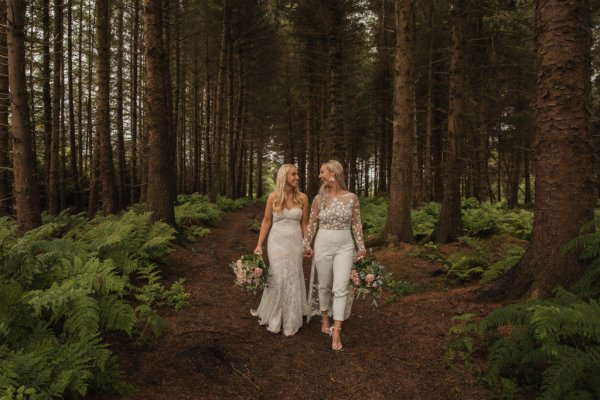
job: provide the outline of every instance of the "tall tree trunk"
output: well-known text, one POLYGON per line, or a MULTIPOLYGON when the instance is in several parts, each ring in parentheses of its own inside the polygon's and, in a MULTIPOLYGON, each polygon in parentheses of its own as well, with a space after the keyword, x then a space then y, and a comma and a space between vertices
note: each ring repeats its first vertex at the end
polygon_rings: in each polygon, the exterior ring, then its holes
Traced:
POLYGON ((452 29, 452 50, 450 70, 450 85, 447 138, 444 162, 444 192, 440 217, 439 221, 434 231, 433 236, 437 242, 446 243, 457 240, 461 233, 461 201, 460 184, 461 162, 461 151, 463 123, 464 101, 463 97, 465 89, 463 35, 464 37, 465 0, 453 0, 452 5, 453 20, 452 29))
POLYGON ((124 208, 126 204, 126 195, 125 191, 126 173, 125 146, 124 138, 123 103, 124 98, 123 79, 124 35, 124 2, 120 2, 117 11, 118 15, 117 26, 117 65, 116 88, 116 120, 117 142, 116 150, 117 154, 117 189, 118 209, 124 208))
POLYGON ((83 133, 83 106, 84 102, 83 87, 83 66, 82 62, 83 58, 83 25, 84 1, 80 1, 79 11, 78 48, 78 102, 77 100, 78 107, 77 124, 78 130, 77 134, 78 138, 78 156, 79 154, 78 172, 74 179, 77 180, 80 191, 78 195, 79 202, 78 206, 81 210, 85 209, 85 198, 83 190, 83 186, 85 185, 84 170, 83 166, 84 162, 83 153, 84 144, 83 133))
POLYGON ((228 82, 227 86, 227 97, 228 101, 227 112, 228 121, 227 126, 226 158, 227 166, 227 180, 226 184, 227 192, 226 190, 227 196, 231 198, 235 197, 235 161, 234 157, 235 153, 234 146, 234 121, 235 117, 234 98, 234 79, 233 56, 232 39, 228 40, 227 57, 228 82))
POLYGON ((511 167, 510 174, 508 178, 508 195, 507 202, 509 208, 518 208, 518 197, 520 177, 521 152, 520 145, 520 141, 517 141, 514 146, 512 150, 511 159, 511 167))
POLYGON ((41 217, 37 182, 35 178, 35 168, 32 151, 31 124, 30 120, 26 78, 25 71, 25 22, 26 0, 8 0, 7 15, 11 17, 7 19, 8 71, 10 90, 10 98, 12 117, 14 186, 17 227, 17 234, 23 234, 29 230, 41 225, 41 217))
POLYGON ((9 180, 9 173, 10 163, 8 155, 9 153, 9 134, 8 117, 10 104, 9 99, 8 62, 7 35, 6 0, 0 1, 0 216, 6 216, 10 214, 10 206, 9 193, 10 189, 9 180))
POLYGON ((132 35, 132 52, 131 56, 132 60, 131 75, 131 156, 130 189, 130 203, 136 203, 139 199, 139 191, 137 188, 138 182, 137 178, 138 174, 138 122, 138 52, 139 30, 139 9, 140 7, 139 0, 134 0, 132 35))
POLYGON ((214 152, 211 169, 212 170, 211 183, 209 194, 209 200, 215 203, 220 192, 221 180, 221 172, 222 142, 224 135, 224 88, 226 64, 226 56, 229 38, 229 27, 230 13, 228 0, 223 0, 223 13, 221 39, 217 81, 215 123, 212 142, 214 146, 214 152))
POLYGON ((113 184, 114 168, 113 170, 111 135, 110 128, 110 104, 109 100, 110 86, 110 0, 96 0, 96 41, 97 55, 96 59, 97 69, 97 80, 98 90, 96 100, 96 131, 98 147, 98 164, 99 174, 101 207, 104 214, 111 214, 114 210, 113 194, 114 192, 113 184))
POLYGON ((521 261, 508 277, 505 287, 512 296, 527 294, 533 298, 548 296, 557 285, 568 287, 580 278, 586 267, 578 261, 578 250, 566 253, 561 251, 563 246, 578 235, 582 226, 594 219, 593 151, 590 121, 591 63, 592 21, 589 1, 582 0, 556 1, 538 1, 535 9, 537 86, 536 115, 535 201, 533 231, 529 246, 521 261))
POLYGON ((212 113, 211 115, 212 97, 212 81, 210 71, 210 64, 208 44, 208 35, 205 40, 205 61, 206 83, 205 119, 205 128, 204 139, 205 143, 204 147, 205 153, 205 160, 204 175, 202 190, 204 193, 208 193, 211 189, 213 176, 212 172, 213 162, 211 133, 212 131, 212 113))
POLYGON ((69 136, 70 158, 70 166, 73 183, 74 193, 74 204, 76 209, 80 209, 81 205, 79 199, 81 194, 80 189, 79 173, 77 161, 77 148, 76 139, 74 101, 75 96, 74 92, 73 57, 73 26, 72 0, 68 0, 68 33, 67 31, 68 40, 67 45, 68 49, 67 60, 68 85, 69 119, 69 136))
POLYGON ((397 30, 395 53, 394 93, 394 135, 392 153, 392 172, 390 184, 390 200, 386 224, 384 230, 386 234, 395 236, 399 241, 411 243, 415 241, 412 233, 411 216, 413 174, 412 165, 414 161, 413 153, 414 133, 414 49, 413 20, 415 12, 414 5, 414 0, 396 0, 395 6, 396 10, 397 30))
POLYGON ((433 48, 434 44, 433 23, 433 0, 430 0, 428 10, 428 27, 430 31, 428 55, 427 78, 426 121, 425 146, 424 153, 424 201, 428 202, 432 200, 433 188, 432 152, 433 108, 433 48))
POLYGON ((488 132, 486 123, 484 99, 480 99, 480 107, 478 111, 479 119, 479 128, 477 132, 477 160, 478 166, 477 171, 478 175, 476 189, 476 197, 481 202, 488 200, 488 142, 488 132))
POLYGON ((524 178, 525 184, 524 203, 526 207, 531 207, 532 203, 531 183, 530 168, 529 154, 530 150, 525 148, 524 153, 524 178))
POLYGON ((314 76, 316 73, 314 65, 314 38, 308 37, 306 45, 307 82, 306 115, 306 152, 307 156, 306 169, 307 194, 310 200, 315 197, 317 190, 317 175, 316 156, 314 132, 314 113, 315 81, 314 76))
POLYGON ((167 96, 167 107, 163 113, 166 117, 167 123, 168 147, 167 154, 169 162, 162 166, 167 168, 167 172, 171 178, 169 180, 171 187, 167 192, 171 197, 171 205, 175 204, 177 189, 177 142, 176 121, 173 115, 173 108, 174 104, 173 97, 170 60, 171 60, 171 29, 170 6, 171 2, 168 0, 162 0, 163 14, 163 23, 162 27, 163 31, 163 50, 165 59, 164 66, 165 83, 166 87, 165 95, 167 96))
POLYGON ((45 187, 46 197, 49 204, 50 178, 52 123, 52 108, 51 85, 50 54, 50 43, 52 35, 50 29, 50 0, 43 0, 42 5, 42 21, 43 41, 42 46, 43 56, 42 79, 43 103, 44 113, 43 111, 44 131, 44 165, 45 187))
POLYGON ((343 69, 342 46, 342 31, 344 28, 344 13, 342 0, 332 0, 328 3, 331 15, 331 24, 329 36, 330 40, 329 47, 329 100, 328 133, 327 140, 324 142, 325 148, 321 150, 339 161, 346 169, 348 161, 346 155, 347 150, 344 126, 342 88, 343 80, 342 73, 343 69))
POLYGON ((175 224, 172 189, 172 176, 168 165, 170 158, 168 153, 171 149, 169 143, 168 121, 164 117, 164 113, 168 106, 168 86, 166 82, 169 78, 167 74, 165 51, 163 40, 163 9, 161 0, 144 0, 145 11, 144 16, 146 67, 146 100, 148 111, 146 116, 149 147, 148 162, 148 185, 147 204, 155 220, 162 220, 171 225, 175 224))
POLYGON ((62 88, 62 66, 63 34, 63 10, 62 1, 55 0, 54 5, 54 30, 53 39, 54 43, 53 50, 53 79, 52 102, 52 117, 50 155, 49 186, 48 190, 49 212, 53 215, 57 215, 60 211, 59 163, 60 131, 61 104, 62 88))

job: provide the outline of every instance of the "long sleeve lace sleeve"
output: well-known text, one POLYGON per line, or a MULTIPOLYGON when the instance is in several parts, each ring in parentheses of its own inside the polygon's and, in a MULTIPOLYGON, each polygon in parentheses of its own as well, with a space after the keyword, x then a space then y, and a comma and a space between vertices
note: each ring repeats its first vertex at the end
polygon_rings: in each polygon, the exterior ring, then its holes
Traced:
POLYGON ((366 250, 363 238, 362 222, 361 221, 359 200, 357 196, 353 196, 352 201, 353 204, 352 209, 352 224, 351 226, 358 249, 359 252, 366 252, 366 250))
POLYGON ((303 247, 306 251, 310 246, 317 228, 317 224, 319 212, 319 205, 318 196, 312 201, 310 216, 307 228, 307 234, 303 240, 303 247))

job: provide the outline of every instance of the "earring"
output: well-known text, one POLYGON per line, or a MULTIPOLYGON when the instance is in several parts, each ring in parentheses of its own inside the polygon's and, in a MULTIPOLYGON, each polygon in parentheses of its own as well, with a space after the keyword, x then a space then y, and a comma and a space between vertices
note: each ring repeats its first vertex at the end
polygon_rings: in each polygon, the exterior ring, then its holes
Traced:
POLYGON ((332 176, 329 180, 330 182, 334 182, 334 178, 332 176))

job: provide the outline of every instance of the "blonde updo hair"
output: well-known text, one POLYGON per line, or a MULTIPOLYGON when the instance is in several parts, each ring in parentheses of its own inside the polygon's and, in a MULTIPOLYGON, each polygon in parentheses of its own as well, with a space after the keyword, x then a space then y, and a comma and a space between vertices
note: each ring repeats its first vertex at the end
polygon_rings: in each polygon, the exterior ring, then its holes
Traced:
MULTIPOLYGON (((345 180, 344 171, 343 167, 339 161, 335 160, 328 160, 327 162, 323 162, 321 165, 326 167, 328 171, 334 173, 334 178, 338 183, 343 190, 347 190, 345 180)), ((329 197, 330 188, 327 187, 327 182, 324 182, 321 186, 319 191, 320 199, 320 206, 323 208, 327 207, 330 201, 330 195, 329 197)))
MULTIPOLYGON (((285 190, 287 179, 287 174, 291 168, 297 168, 291 164, 283 164, 279 169, 277 174, 275 188, 273 192, 275 196, 273 203, 273 210, 276 212, 282 212, 285 207, 286 201, 286 195, 285 190)), ((293 187, 293 191, 292 193, 293 199, 293 203, 295 207, 302 208, 303 204, 299 194, 301 194, 297 187, 293 187)))

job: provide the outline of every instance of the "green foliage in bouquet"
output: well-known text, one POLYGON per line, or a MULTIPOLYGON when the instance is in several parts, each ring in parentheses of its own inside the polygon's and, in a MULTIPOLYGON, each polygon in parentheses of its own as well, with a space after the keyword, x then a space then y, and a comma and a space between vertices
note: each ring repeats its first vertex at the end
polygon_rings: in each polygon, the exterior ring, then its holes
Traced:
POLYGON ((167 289, 159 282, 158 270, 153 262, 169 252, 175 230, 163 223, 152 223, 149 214, 132 208, 121 215, 99 216, 88 222, 83 214, 75 215, 62 214, 56 217, 45 216, 45 224, 21 237, 14 236, 14 223, 7 219, 0 219, 0 395, 11 398, 43 399, 66 396, 84 396, 90 387, 107 391, 122 391, 125 386, 113 355, 102 340, 107 332, 120 332, 130 336, 144 330, 145 326, 157 326, 164 323, 155 310, 160 306, 182 306, 187 298, 180 280, 167 289))
POLYGON ((584 276, 570 291, 558 287, 554 293, 554 297, 544 300, 528 301, 495 310, 481 321, 481 330, 490 334, 496 334, 495 339, 489 350, 488 369, 483 379, 490 385, 503 391, 503 395, 506 399, 513 393, 523 389, 537 394, 536 398, 548 400, 569 399, 596 399, 600 397, 600 233, 583 234, 566 247, 570 249, 581 248, 580 259, 590 264, 584 276))
POLYGON ((262 290, 267 286, 269 277, 269 268, 264 261, 261 255, 253 254, 246 254, 241 256, 238 260, 231 263, 231 267, 236 277, 234 284, 239 287, 252 293, 256 294, 258 290, 262 290))
POLYGON ((357 298, 362 296, 363 300, 368 294, 372 299, 372 304, 376 306, 382 290, 386 287, 391 280, 391 273, 382 265, 374 259, 367 258, 356 261, 353 265, 350 278, 355 290, 355 294, 357 298))

